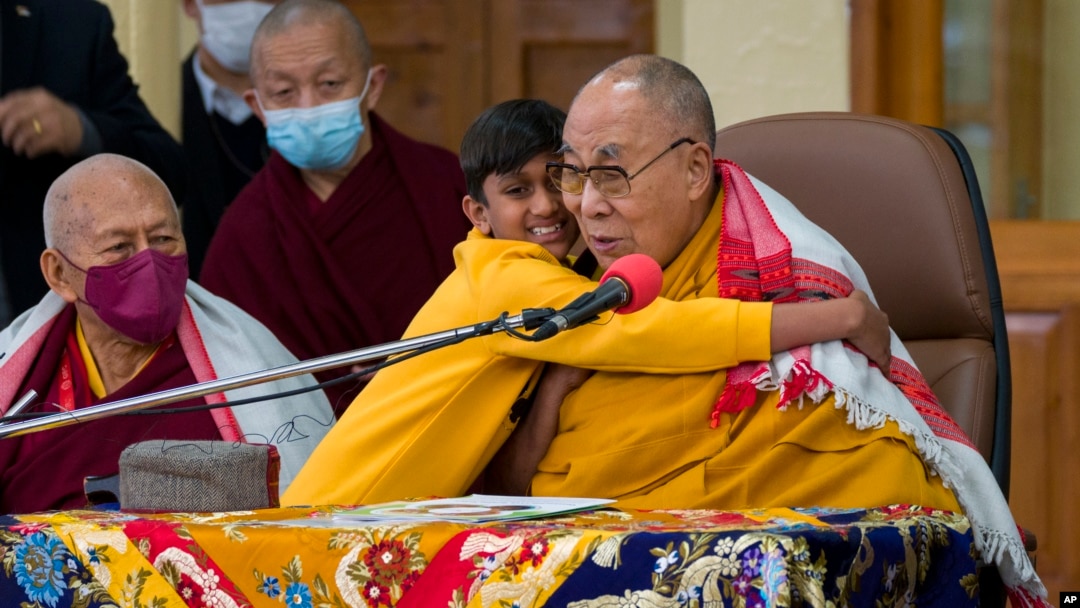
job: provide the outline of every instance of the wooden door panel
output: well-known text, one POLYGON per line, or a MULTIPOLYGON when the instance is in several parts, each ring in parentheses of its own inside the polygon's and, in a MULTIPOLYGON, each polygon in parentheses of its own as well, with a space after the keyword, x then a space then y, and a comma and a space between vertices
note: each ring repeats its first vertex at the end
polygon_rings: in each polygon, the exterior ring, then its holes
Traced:
POLYGON ((1080 358, 1080 306, 1071 305, 1056 313, 1009 313, 1007 317, 1013 381, 1013 435, 1010 504, 1017 524, 1035 533, 1038 541, 1037 568, 1053 599, 1061 591, 1074 588, 1080 566, 1075 556, 1075 545, 1080 539, 1080 528, 1075 521, 1075 499, 1078 495, 1077 472, 1080 461, 1075 454, 1076 427, 1080 421, 1076 409, 1080 403, 1075 394, 1078 384, 1074 378, 1080 358))
POLYGON ((1080 541, 1080 526, 1076 521, 1076 505, 1080 497, 1080 456, 1075 448, 1080 437, 1080 258, 1080 222, 991 221, 990 225, 1002 288, 1011 356, 1013 397, 1011 483, 1010 504, 1018 524, 1033 531, 1038 538, 1037 568, 1053 599, 1060 591, 1073 589, 1080 578, 1080 561, 1074 548, 1080 541))
POLYGON ((1018 525, 1035 533, 1039 544, 1037 552, 1041 576, 1046 577, 1055 562, 1056 544, 1051 538, 1052 522, 1049 476, 1047 476, 1049 455, 1046 449, 1049 439, 1046 424, 1048 411, 1056 400, 1053 377, 1057 374, 1052 363, 1060 347, 1057 337, 1061 323, 1061 315, 1052 313, 1015 313, 1007 315, 1013 381, 1024 379, 1023 384, 1014 387, 1014 414, 1012 424, 1013 441, 1012 448, 1010 505, 1018 525))
POLYGON ((630 54, 653 52, 653 0, 517 0, 492 3, 493 28, 490 61, 492 68, 492 103, 518 97, 542 98, 565 110, 576 92, 591 76, 615 60, 630 54))
POLYGON ((466 128, 482 110, 498 102, 517 97, 540 97, 566 110, 577 89, 591 76, 613 61, 628 54, 652 52, 654 46, 653 23, 653 0, 498 0, 343 0, 364 25, 377 61, 389 67, 389 82, 375 111, 406 134, 456 151, 466 128))
POLYGON ((439 53, 400 48, 383 48, 377 50, 379 62, 390 66, 385 91, 375 110, 394 127, 417 139, 433 143, 443 143, 451 140, 446 128, 447 124, 445 90, 439 85, 442 79, 437 70, 439 53))
POLYGON ((545 99, 565 111, 582 85, 604 67, 628 54, 625 45, 589 45, 576 48, 568 45, 552 46, 538 45, 528 48, 523 59, 523 71, 529 75, 520 92, 512 94, 508 91, 504 91, 505 99, 517 97, 528 97, 545 99))
POLYGON ((343 0, 364 26, 373 50, 375 62, 387 65, 389 72, 388 83, 375 110, 396 128, 416 139, 438 144, 456 151, 465 128, 487 104, 484 81, 489 76, 483 62, 486 21, 482 18, 483 0, 343 0))

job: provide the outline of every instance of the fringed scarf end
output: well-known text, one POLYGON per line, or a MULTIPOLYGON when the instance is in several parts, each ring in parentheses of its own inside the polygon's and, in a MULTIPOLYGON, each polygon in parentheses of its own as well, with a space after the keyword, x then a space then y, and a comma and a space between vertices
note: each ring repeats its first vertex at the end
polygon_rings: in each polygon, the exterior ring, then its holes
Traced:
POLYGON ((1045 595, 1045 591, 1038 579, 1033 565, 1028 558, 1027 551, 1020 542, 997 531, 975 526, 974 530, 975 546, 984 562, 999 564, 1010 562, 1015 565, 1015 576, 1017 580, 1005 580, 1006 584, 1019 588, 1023 587, 1037 595, 1045 595))
POLYGON ((721 413, 737 413, 755 404, 757 396, 757 386, 751 381, 736 383, 728 383, 718 398, 710 415, 710 427, 714 429, 718 426, 721 413))
POLYGON ((914 439, 916 448, 922 455, 931 468, 931 472, 941 476, 943 484, 949 488, 954 488, 953 482, 961 478, 962 473, 948 456, 941 443, 936 437, 923 433, 913 424, 902 419, 892 418, 884 412, 861 399, 842 387, 836 387, 833 391, 835 398, 835 407, 847 409, 847 422, 860 430, 883 427, 891 419, 896 422, 901 431, 914 439))
POLYGON ((809 361, 801 359, 794 363, 786 379, 782 381, 779 402, 776 408, 783 411, 792 403, 796 403, 801 410, 804 398, 808 398, 814 403, 820 403, 834 388, 833 383, 821 373, 812 367, 809 361))
POLYGON ((1007 592, 1009 603, 1012 608, 1050 608, 1052 605, 1045 599, 1025 588, 1019 587, 1008 587, 1007 592))

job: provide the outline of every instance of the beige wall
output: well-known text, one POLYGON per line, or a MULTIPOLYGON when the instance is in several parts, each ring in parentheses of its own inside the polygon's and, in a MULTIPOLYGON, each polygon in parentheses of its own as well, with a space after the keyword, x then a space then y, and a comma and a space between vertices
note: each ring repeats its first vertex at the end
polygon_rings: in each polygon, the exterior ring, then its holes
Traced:
POLYGON ((849 109, 848 25, 847 0, 657 0, 658 53, 684 63, 699 76, 710 93, 718 126, 760 116, 795 111, 849 109))
POLYGON ((141 96, 160 123, 175 136, 179 137, 181 83, 178 57, 186 55, 196 37, 191 31, 193 27, 182 11, 181 0, 100 0, 109 7, 116 25, 116 38, 121 51, 128 60, 132 77, 139 86, 141 96), (182 39, 185 43, 183 55, 180 51, 182 39))

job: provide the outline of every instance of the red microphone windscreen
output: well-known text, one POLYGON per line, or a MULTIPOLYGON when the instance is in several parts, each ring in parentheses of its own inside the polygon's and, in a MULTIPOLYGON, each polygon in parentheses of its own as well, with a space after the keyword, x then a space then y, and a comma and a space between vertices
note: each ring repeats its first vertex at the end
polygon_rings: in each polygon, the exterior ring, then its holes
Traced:
POLYGON ((613 310, 621 314, 627 314, 640 310, 657 298, 661 290, 663 281, 662 270, 657 262, 645 254, 636 253, 627 255, 616 260, 601 277, 600 284, 610 278, 619 278, 629 287, 630 297, 629 302, 613 310))

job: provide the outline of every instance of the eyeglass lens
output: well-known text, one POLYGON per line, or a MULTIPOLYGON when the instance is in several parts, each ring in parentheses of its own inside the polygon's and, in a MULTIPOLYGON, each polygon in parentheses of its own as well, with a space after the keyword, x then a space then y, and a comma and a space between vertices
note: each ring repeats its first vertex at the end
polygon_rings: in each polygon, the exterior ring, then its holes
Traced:
POLYGON ((551 163, 548 167, 548 172, 556 187, 566 193, 576 195, 583 193, 585 176, 592 180, 598 192, 607 197, 617 197, 626 196, 631 191, 631 180, 666 154, 683 143, 695 143, 689 138, 682 138, 671 145, 632 175, 628 175, 625 170, 620 167, 591 167, 584 171, 579 171, 575 166, 558 163, 551 163))

